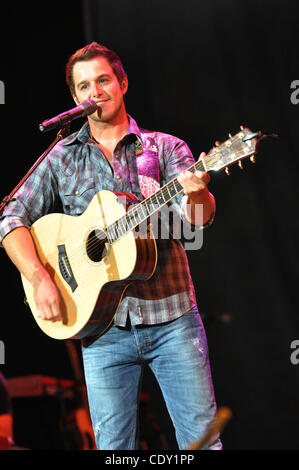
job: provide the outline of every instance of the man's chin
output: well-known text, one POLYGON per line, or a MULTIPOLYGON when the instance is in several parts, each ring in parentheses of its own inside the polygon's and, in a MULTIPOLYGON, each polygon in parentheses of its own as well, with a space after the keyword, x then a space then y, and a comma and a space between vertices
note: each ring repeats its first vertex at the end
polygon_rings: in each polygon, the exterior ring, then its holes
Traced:
POLYGON ((117 117, 117 113, 112 113, 104 112, 103 110, 99 109, 95 112, 95 113, 89 116, 94 122, 102 123, 106 123, 111 122, 117 117))

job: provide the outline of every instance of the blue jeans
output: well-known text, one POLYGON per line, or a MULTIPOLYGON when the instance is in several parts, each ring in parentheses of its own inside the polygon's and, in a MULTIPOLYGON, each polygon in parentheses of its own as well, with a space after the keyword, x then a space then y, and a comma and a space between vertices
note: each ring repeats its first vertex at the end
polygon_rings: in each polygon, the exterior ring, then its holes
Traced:
MULTIPOLYGON (((157 379, 176 432, 176 438, 180 449, 187 449, 189 444, 202 438, 208 424, 215 417, 216 405, 211 377, 206 336, 199 313, 187 313, 177 319, 163 324, 146 326, 130 326, 125 328, 113 326, 103 335, 88 347, 82 347, 85 374, 90 410, 97 447, 102 450, 130 450, 138 448, 137 422, 140 385, 143 366, 147 363, 157 379)), ((209 448, 217 450, 223 448, 218 438, 209 448)))

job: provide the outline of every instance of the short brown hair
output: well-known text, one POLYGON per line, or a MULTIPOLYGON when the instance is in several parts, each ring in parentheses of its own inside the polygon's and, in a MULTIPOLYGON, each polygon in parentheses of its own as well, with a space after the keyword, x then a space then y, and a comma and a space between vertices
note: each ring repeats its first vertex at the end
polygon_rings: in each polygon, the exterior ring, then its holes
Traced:
POLYGON ((104 46, 97 43, 98 42, 93 41, 93 42, 76 51, 69 59, 66 65, 66 80, 72 95, 76 94, 75 93, 75 86, 73 78, 73 68, 76 63, 80 61, 86 61, 91 60, 97 57, 102 57, 106 58, 114 72, 120 84, 127 75, 124 69, 121 61, 118 55, 113 51, 104 46))

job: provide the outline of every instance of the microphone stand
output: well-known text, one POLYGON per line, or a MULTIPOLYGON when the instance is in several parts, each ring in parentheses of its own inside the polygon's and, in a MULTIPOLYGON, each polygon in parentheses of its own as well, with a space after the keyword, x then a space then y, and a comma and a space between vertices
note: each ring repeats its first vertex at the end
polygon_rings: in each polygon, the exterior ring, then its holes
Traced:
POLYGON ((65 122, 57 134, 55 139, 42 155, 39 158, 29 170, 22 179, 17 185, 11 192, 8 196, 5 196, 0 206, 0 215, 8 203, 13 200, 13 197, 15 194, 24 183, 38 166, 45 158, 55 145, 61 140, 65 138, 69 134, 70 130, 70 122, 65 122))

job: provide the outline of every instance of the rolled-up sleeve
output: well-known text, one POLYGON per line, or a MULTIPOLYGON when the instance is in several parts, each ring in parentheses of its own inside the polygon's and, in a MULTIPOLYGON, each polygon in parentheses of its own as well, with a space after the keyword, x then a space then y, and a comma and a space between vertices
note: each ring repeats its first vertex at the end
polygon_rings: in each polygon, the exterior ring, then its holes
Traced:
POLYGON ((0 217, 0 242, 2 247, 2 240, 7 234, 16 228, 23 226, 30 228, 35 221, 42 216, 50 212, 54 204, 55 198, 55 191, 56 183, 53 174, 49 156, 44 160, 40 164, 25 182, 4 209, 0 217))
POLYGON ((198 214, 198 223, 194 224, 190 224, 192 223, 186 218, 185 211, 185 207, 187 203, 188 196, 184 195, 181 202, 180 207, 180 214, 181 220, 185 223, 190 225, 191 226, 193 230, 202 230, 209 227, 213 223, 215 216, 215 212, 213 212, 208 220, 205 224, 201 223, 204 221, 202 219, 203 211, 199 211, 198 214))
POLYGON ((2 247, 2 241, 6 235, 16 228, 24 226, 29 228, 26 224, 20 217, 12 216, 4 216, 6 217, 1 217, 0 222, 0 243, 2 247))

